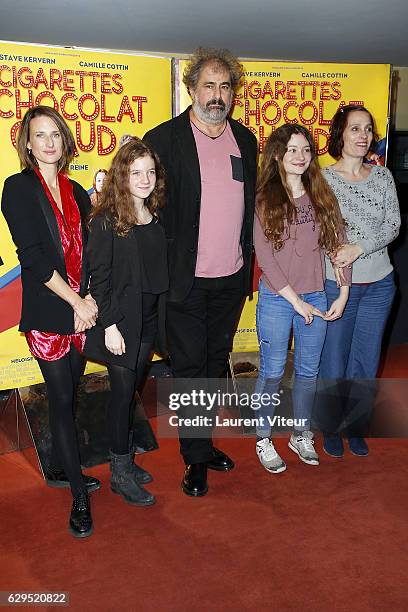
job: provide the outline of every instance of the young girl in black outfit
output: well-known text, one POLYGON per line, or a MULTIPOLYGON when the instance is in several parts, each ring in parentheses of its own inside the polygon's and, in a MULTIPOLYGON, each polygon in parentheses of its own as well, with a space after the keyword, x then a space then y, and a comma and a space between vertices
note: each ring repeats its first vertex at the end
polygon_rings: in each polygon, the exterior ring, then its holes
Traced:
POLYGON ((135 391, 142 381, 147 360, 157 338, 157 347, 163 346, 164 329, 161 315, 164 295, 168 287, 166 244, 164 232, 158 220, 158 210, 164 203, 164 173, 157 155, 138 138, 133 138, 119 149, 105 180, 100 198, 91 215, 88 254, 91 277, 90 291, 98 306, 98 324, 87 333, 85 354, 106 364, 110 375, 111 393, 108 413, 111 453, 111 490, 119 494, 129 503, 137 505, 152 505, 156 499, 141 486, 153 480, 151 475, 134 463, 128 447, 129 431, 129 413, 135 391))

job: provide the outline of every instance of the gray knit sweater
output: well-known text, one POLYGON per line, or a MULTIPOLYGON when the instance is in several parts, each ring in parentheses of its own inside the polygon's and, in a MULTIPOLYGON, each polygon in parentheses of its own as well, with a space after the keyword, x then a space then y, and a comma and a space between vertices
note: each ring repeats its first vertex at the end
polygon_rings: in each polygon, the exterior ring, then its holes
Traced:
MULTIPOLYGON (((374 282, 385 278, 393 269, 389 257, 387 247, 398 235, 400 224, 400 214, 396 190, 393 178, 387 167, 373 166, 369 175, 365 181, 357 182, 346 181, 342 176, 329 167, 323 170, 324 175, 337 197, 343 217, 347 223, 346 231, 349 242, 358 244, 363 249, 363 254, 353 263, 352 283, 365 283, 374 282)), ((335 280, 330 262, 326 257, 326 275, 328 279, 335 280)))

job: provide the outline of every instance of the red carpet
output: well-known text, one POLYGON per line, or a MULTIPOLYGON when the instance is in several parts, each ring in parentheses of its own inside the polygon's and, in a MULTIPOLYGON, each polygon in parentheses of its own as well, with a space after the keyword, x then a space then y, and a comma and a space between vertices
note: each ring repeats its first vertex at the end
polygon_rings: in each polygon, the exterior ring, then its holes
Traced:
MULTIPOLYGON (((262 609, 276 611, 337 612, 408 611, 408 596, 406 588, 407 563, 408 447, 406 440, 370 440, 370 456, 358 459, 347 452, 342 460, 325 457, 318 440, 321 462, 319 467, 304 465, 288 448, 286 438, 277 439, 277 447, 288 465, 287 472, 272 476, 261 468, 255 455, 253 438, 218 440, 218 445, 236 460, 237 468, 228 474, 210 472, 209 477, 210 494, 200 499, 190 499, 180 491, 182 465, 175 440, 160 440, 160 449, 141 458, 141 464, 154 474, 155 482, 149 487, 157 497, 156 505, 149 508, 133 508, 109 490, 107 465, 90 470, 103 480, 103 489, 93 494, 94 535, 80 542, 72 538, 67 529, 70 501, 69 491, 48 489, 20 452, 0 456, 1 499, 0 590, 47 591, 70 591, 70 608, 76 611, 198 611, 236 611, 262 609)), ((406 373, 400 365, 399 377, 406 373)))

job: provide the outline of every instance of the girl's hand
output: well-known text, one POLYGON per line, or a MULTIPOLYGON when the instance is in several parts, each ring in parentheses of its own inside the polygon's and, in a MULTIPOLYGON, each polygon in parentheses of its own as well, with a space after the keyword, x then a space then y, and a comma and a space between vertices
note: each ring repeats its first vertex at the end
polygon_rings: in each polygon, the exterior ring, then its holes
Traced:
POLYGON ((312 305, 307 302, 303 301, 299 296, 298 299, 293 304, 295 311, 299 314, 305 319, 305 323, 308 325, 312 323, 314 316, 318 316, 325 319, 325 315, 318 309, 312 305))
POLYGON ((332 304, 329 310, 325 314, 323 318, 327 321, 333 321, 339 319, 343 314, 347 301, 347 297, 339 296, 332 304))
POLYGON ((343 267, 350 266, 363 252, 360 246, 356 244, 345 244, 338 249, 336 253, 331 259, 331 261, 334 266, 343 267))
POLYGON ((126 349, 125 342, 122 335, 115 324, 114 324, 109 327, 105 329, 105 345, 108 350, 115 355, 121 355, 125 353, 126 349))
POLYGON ((285 286, 285 287, 278 291, 278 294, 288 301, 293 307, 295 311, 299 314, 305 319, 305 323, 308 324, 312 323, 314 315, 324 318, 324 314, 318 309, 308 303, 303 301, 290 285, 285 286))

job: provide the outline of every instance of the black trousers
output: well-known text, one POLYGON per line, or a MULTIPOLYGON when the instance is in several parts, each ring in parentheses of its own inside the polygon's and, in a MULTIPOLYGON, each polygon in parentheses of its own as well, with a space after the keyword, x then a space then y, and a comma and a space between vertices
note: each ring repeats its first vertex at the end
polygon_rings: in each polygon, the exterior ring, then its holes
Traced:
MULTIPOLYGON (((219 378, 225 375, 228 357, 232 344, 233 337, 243 300, 243 276, 242 269, 232 276, 213 278, 195 278, 193 286, 186 299, 181 302, 168 302, 166 325, 170 358, 174 376, 178 378, 219 378)), ((184 437, 179 428, 180 442, 180 451, 186 464, 206 462, 212 458, 212 449, 211 428, 208 428, 204 437, 184 437)), ((192 416, 192 412, 187 408, 178 416, 192 416)))

